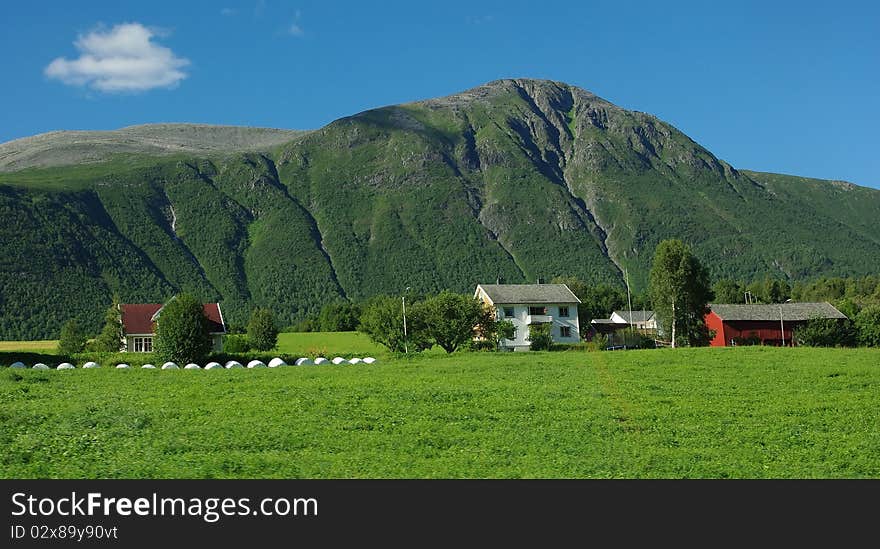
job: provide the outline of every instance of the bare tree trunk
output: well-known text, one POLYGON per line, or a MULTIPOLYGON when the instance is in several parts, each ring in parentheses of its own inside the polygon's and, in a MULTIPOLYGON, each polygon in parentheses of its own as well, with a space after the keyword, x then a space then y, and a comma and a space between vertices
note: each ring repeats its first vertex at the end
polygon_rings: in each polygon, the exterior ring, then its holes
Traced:
POLYGON ((676 318, 675 303, 675 299, 673 299, 672 304, 672 326, 671 343, 671 347, 674 348, 676 347, 676 318))

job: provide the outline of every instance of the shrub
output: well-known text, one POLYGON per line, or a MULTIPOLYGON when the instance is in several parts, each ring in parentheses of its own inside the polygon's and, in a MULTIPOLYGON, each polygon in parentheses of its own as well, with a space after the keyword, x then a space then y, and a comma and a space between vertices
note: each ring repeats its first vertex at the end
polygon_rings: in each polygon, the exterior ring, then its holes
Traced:
POLYGON ((61 329, 58 347, 58 354, 65 356, 69 356, 73 354, 82 352, 85 347, 87 339, 77 320, 71 319, 66 322, 61 329))
POLYGON ((852 321, 845 319, 833 319, 817 318, 810 320, 803 326, 794 332, 794 336, 798 345, 818 347, 851 347, 856 345, 857 339, 857 333, 852 321))
POLYGON ((406 350, 416 352, 430 348, 432 345, 425 326, 423 307, 419 302, 406 303, 406 310, 407 334, 404 338, 403 321, 403 303, 401 299, 385 295, 373 298, 363 307, 358 330, 367 335, 373 342, 383 345, 393 352, 401 353, 406 350))
POLYGON ((855 319, 855 323, 858 333, 858 340, 859 344, 871 347, 880 347, 880 306, 876 305, 867 307, 860 312, 855 319))
POLYGON ((114 295, 112 302, 105 314, 105 323, 102 330, 92 345, 93 349, 98 352, 106 352, 115 353, 120 351, 122 347, 123 332, 121 318, 121 313, 117 296, 114 295))
POLYGON ((253 311, 247 327, 247 338, 251 346, 258 351, 269 351, 276 347, 277 343, 278 330, 272 313, 269 309, 263 308, 258 308, 253 311))
POLYGON ((224 337, 223 351, 229 353, 246 353, 252 350, 253 348, 247 336, 238 334, 229 334, 224 337))
POLYGON ((531 342, 531 350, 551 350, 553 346, 553 342, 551 332, 552 324, 548 323, 537 323, 529 325, 529 334, 526 339, 531 342))
POLYGON ((156 337, 155 352, 158 359, 165 361, 173 361, 181 364, 189 362, 199 363, 210 353, 212 345, 207 319, 204 315, 202 303, 192 296, 185 294, 181 294, 167 303, 162 309, 156 324, 156 337))

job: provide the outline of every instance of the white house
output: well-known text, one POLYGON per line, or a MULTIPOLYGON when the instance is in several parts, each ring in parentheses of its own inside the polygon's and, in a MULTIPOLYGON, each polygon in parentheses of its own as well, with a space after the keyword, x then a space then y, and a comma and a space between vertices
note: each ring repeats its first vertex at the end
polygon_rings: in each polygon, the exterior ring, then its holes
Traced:
MULTIPOLYGON (((122 350, 129 352, 150 352, 154 351, 155 325, 165 304, 120 304, 121 318, 123 333, 122 350)), ((203 312, 207 319, 212 342, 212 351, 222 351, 222 337, 226 332, 224 320, 218 303, 204 303, 203 312)))
POLYGON ((647 310, 641 310, 625 311, 617 310, 612 312, 610 320, 615 323, 626 324, 639 330, 656 332, 658 328, 657 322, 653 311, 647 310))
POLYGON ((517 330, 514 339, 502 341, 501 347, 508 350, 525 351, 530 350, 530 343, 527 339, 529 334, 529 325, 551 323, 551 335, 555 343, 575 343, 579 341, 578 305, 580 301, 565 284, 480 284, 476 288, 474 296, 488 306, 495 309, 497 319, 511 321, 517 330))

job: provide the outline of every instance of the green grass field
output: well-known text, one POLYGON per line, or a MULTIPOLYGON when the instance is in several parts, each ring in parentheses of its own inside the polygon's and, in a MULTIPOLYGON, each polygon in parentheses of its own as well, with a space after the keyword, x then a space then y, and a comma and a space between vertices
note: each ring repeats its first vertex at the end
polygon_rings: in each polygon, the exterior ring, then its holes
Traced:
POLYGON ((58 340, 37 340, 35 341, 0 341, 0 352, 7 353, 23 352, 36 353, 53 353, 57 347, 58 340))
POLYGON ((880 350, 737 348, 610 352, 478 353, 382 360, 378 364, 250 370, 187 371, 99 370, 45 371, 3 369, 0 374, 0 478, 427 478, 496 478, 500 477, 625 478, 823 478, 880 477, 880 350))

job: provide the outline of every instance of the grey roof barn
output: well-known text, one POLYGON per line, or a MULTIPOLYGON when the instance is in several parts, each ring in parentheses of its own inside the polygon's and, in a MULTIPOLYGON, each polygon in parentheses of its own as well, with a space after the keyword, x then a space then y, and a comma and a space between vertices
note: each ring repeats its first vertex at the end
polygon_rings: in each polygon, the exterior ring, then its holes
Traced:
POLYGON ((780 307, 782 312, 782 320, 791 322, 800 321, 806 321, 814 318, 847 319, 845 315, 828 302, 806 303, 796 303, 792 302, 780 304, 709 304, 709 309, 724 321, 780 321, 780 307))

